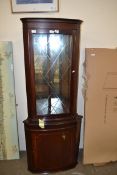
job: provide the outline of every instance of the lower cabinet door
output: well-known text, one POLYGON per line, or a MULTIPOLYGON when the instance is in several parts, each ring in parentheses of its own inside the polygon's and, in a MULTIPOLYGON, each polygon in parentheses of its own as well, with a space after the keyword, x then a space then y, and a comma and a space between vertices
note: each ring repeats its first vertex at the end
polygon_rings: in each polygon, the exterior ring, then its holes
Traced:
MULTIPOLYGON (((58 131, 46 131, 42 132, 38 131, 32 131, 30 134, 30 141, 27 141, 31 144, 29 152, 27 149, 28 153, 32 156, 27 156, 32 160, 28 160, 28 162, 32 162, 31 169, 33 168, 33 171, 38 171, 42 172, 47 171, 53 171, 66 169, 71 167, 75 166, 77 162, 76 157, 76 134, 75 128, 70 128, 66 130, 64 130, 62 129, 58 131)), ((30 165, 29 168, 30 170, 30 165)))

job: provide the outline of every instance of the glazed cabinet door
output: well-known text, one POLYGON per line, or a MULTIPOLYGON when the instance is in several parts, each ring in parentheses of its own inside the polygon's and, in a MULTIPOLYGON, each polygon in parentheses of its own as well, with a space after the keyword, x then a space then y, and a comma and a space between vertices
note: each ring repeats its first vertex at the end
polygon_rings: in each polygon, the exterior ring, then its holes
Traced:
POLYGON ((34 65, 35 87, 35 97, 34 97, 36 101, 36 114, 39 115, 55 114, 68 113, 70 112, 70 90, 71 76, 72 56, 73 40, 72 35, 68 34, 62 34, 58 33, 54 34, 36 33, 37 34, 32 34, 33 50, 34 58, 32 58, 34 61, 34 65))

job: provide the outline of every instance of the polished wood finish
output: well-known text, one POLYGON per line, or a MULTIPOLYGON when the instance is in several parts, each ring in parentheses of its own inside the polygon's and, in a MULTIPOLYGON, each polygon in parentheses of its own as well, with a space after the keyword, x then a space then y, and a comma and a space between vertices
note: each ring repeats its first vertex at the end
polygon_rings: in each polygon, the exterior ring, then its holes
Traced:
MULTIPOLYGON (((74 167, 77 164, 80 136, 81 119, 82 117, 77 114, 77 100, 78 78, 79 56, 79 50, 80 28, 81 20, 50 18, 47 19, 43 18, 22 18, 21 20, 23 24, 24 51, 25 63, 26 85, 27 96, 28 114, 28 118, 24 121, 26 141, 28 167, 28 169, 33 172, 50 172, 63 170, 74 167), (71 57, 71 71, 70 76, 71 74, 70 81, 70 101, 69 112, 65 113, 55 114, 51 114, 43 115, 37 114, 36 107, 35 79, 34 60, 34 54, 32 37, 33 33, 43 34, 48 33, 48 35, 50 30, 59 30, 60 34, 68 35, 72 36, 73 43, 71 57), (39 124, 39 119, 44 119, 44 128, 41 128, 39 124)), ((47 87, 43 85, 44 88, 47 89, 47 87)), ((46 93, 48 92, 46 89, 46 93)))

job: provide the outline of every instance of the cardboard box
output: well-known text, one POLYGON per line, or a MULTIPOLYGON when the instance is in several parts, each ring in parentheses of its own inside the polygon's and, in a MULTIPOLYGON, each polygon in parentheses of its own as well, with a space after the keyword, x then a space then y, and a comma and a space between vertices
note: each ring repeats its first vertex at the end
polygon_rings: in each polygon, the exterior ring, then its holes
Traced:
POLYGON ((84 156, 83 160, 84 164, 88 164, 93 163, 93 164, 100 163, 108 162, 117 160, 117 49, 111 49, 97 48, 93 49, 91 48, 87 48, 86 51, 86 60, 85 64, 86 78, 86 83, 85 106, 85 119, 84 142, 84 156))

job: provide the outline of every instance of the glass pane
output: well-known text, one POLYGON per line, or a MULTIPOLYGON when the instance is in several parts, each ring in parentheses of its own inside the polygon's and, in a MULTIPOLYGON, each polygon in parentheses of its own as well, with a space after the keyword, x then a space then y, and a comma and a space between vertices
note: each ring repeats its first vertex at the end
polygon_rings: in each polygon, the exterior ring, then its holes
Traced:
POLYGON ((37 114, 39 115, 52 114, 69 113, 70 97, 70 81, 71 63, 72 43, 72 38, 70 35, 54 34, 33 34, 34 59, 35 77, 35 81, 36 101, 36 106, 37 114))

